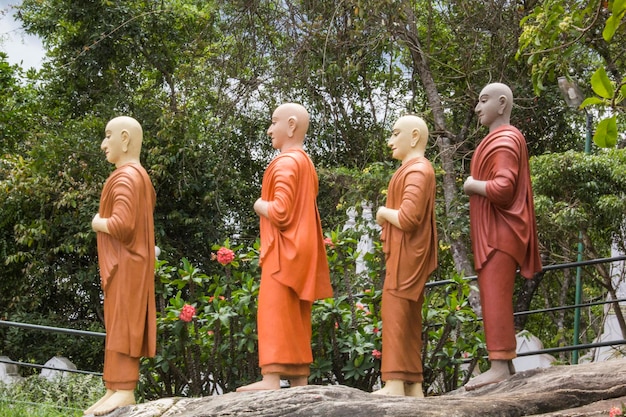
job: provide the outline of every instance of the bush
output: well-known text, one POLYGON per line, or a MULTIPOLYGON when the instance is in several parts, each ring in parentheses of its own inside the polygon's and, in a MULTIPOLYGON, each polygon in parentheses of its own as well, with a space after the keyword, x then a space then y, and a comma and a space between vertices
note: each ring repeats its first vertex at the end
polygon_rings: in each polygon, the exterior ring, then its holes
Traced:
MULTIPOLYGON (((170 396, 191 396, 212 395, 230 391, 260 378, 257 353, 256 304, 259 288, 258 241, 251 247, 233 246, 228 241, 212 247, 215 264, 208 267, 214 271, 207 275, 184 258, 178 268, 158 260, 158 356, 143 361, 139 392, 148 399, 170 396)), ((340 384, 370 391, 380 382, 380 364, 383 326, 380 316, 384 263, 379 242, 372 226, 365 225, 331 232, 326 239, 328 257, 335 297, 314 302, 312 313, 312 346, 314 361, 311 367, 310 382, 316 384, 340 384), (357 237, 369 230, 373 239, 362 259, 359 252, 364 250, 357 237), (363 262, 367 267, 364 271, 356 272, 357 262, 363 262)), ((461 277, 452 277, 447 285, 430 287, 427 291, 424 306, 424 385, 433 395, 455 389, 467 378, 469 357, 479 358, 484 352, 484 342, 474 314, 468 302, 469 284, 461 277)), ((476 358, 469 366, 477 366, 476 358)))
POLYGON ((89 375, 75 374, 66 373, 63 377, 56 378, 51 381, 36 375, 28 377, 19 382, 10 385, 0 384, 0 415, 7 417, 55 417, 82 416, 84 410, 94 403, 103 395, 105 390, 101 378, 89 375))

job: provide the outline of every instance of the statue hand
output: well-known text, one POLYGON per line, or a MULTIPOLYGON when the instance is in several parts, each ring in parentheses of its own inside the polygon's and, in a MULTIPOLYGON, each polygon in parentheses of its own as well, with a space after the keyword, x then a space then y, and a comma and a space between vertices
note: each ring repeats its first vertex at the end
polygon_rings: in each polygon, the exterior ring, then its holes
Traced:
POLYGON ((470 176, 465 180, 463 188, 465 193, 468 195, 470 195, 474 194, 472 187, 474 180, 472 176, 470 176))
POLYGON ((379 207, 376 213, 376 223, 381 226, 384 225, 384 224, 386 221, 383 214, 385 209, 387 209, 384 207, 379 207))

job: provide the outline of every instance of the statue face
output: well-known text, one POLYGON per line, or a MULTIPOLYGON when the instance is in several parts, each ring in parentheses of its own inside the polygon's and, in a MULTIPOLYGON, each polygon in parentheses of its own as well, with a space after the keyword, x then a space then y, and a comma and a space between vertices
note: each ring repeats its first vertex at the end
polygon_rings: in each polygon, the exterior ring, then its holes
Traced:
POLYGON ((288 123, 289 119, 287 112, 283 109, 279 107, 272 115, 271 123, 268 129, 267 133, 270 137, 272 141, 272 145, 274 149, 281 150, 288 143, 289 139, 290 128, 288 123))
POLYGON ((392 133, 388 141, 388 145, 392 151, 392 157, 397 160, 404 161, 407 156, 412 150, 411 144, 412 138, 412 130, 409 125, 405 120, 401 118, 394 125, 392 129, 392 133))
POLYGON ((119 126, 109 123, 105 129, 105 137, 100 146, 105 153, 107 161, 117 166, 124 156, 124 144, 122 136, 122 130, 119 126))
POLYGON ((486 88, 481 91, 478 102, 475 108, 475 112, 477 115, 480 123, 485 126, 490 126, 494 121, 502 116, 505 104, 502 99, 503 95, 493 88, 486 88))

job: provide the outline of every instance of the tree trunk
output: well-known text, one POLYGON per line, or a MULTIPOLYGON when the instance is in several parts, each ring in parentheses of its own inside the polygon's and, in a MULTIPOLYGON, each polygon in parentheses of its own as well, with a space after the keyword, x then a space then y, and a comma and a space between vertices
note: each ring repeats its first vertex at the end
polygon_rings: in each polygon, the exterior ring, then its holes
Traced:
MULTIPOLYGON (((426 56, 423 51, 415 22, 416 20, 413 10, 407 1, 403 9, 406 19, 404 25, 396 24, 391 24, 391 33, 408 47, 414 68, 418 75, 428 100, 434 120, 434 130, 430 133, 436 137, 436 144, 439 149, 444 172, 442 185, 447 219, 455 219, 465 213, 460 213, 458 209, 458 190, 456 182, 456 170, 454 164, 454 158, 456 151, 454 140, 455 136, 446 129, 444 110, 436 84, 426 56)), ((451 238, 449 242, 456 270, 460 274, 473 275, 474 271, 468 256, 467 248, 464 241, 460 238, 451 238)), ((474 310, 479 314, 480 306, 478 294, 472 291, 470 302, 474 310)))

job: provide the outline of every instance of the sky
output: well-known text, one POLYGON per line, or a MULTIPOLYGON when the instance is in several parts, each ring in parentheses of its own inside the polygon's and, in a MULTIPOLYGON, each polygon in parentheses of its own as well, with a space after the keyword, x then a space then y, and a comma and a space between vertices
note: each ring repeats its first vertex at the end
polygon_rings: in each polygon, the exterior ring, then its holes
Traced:
POLYGON ((8 54, 8 60, 10 64, 19 64, 24 69, 28 69, 32 67, 40 69, 45 53, 41 40, 37 37, 26 34, 22 27, 20 22, 16 22, 13 17, 15 11, 13 6, 21 3, 21 0, 0 0, 0 51, 4 52, 8 54))

